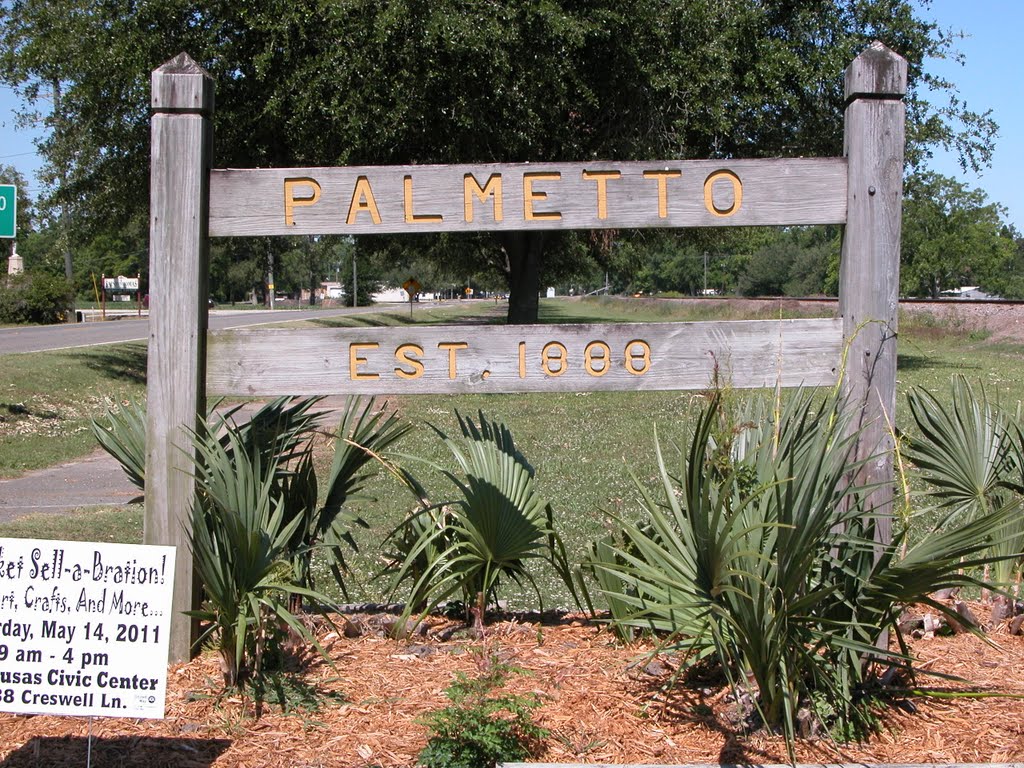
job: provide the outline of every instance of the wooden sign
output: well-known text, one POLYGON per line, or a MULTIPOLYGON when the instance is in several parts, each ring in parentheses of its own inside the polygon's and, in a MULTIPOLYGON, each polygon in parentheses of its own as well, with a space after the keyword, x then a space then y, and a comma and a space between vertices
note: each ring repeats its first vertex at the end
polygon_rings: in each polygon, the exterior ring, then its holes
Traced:
POLYGON ((279 395, 558 392, 701 389, 713 387, 715 381, 738 388, 835 384, 842 340, 841 320, 835 319, 800 320, 532 326, 317 329, 246 329, 210 332, 208 341, 207 384, 209 394, 261 396, 279 395))
POLYGON ((503 230, 635 228, 835 224, 846 222, 846 162, 844 158, 773 159, 566 163, 213 170, 210 176, 210 236, 361 234, 503 230))
POLYGON ((197 627, 180 612, 196 606, 186 526, 178 516, 190 506, 194 491, 187 448, 204 411, 206 394, 279 394, 576 391, 600 389, 704 389, 715 380, 737 387, 834 384, 840 363, 847 407, 856 411, 858 481, 877 488, 866 503, 877 517, 876 536, 888 542, 893 480, 891 450, 895 395, 897 304, 907 62, 877 42, 852 61, 845 74, 844 157, 580 162, 472 165, 211 170, 213 86, 209 75, 184 53, 153 71, 150 200, 151 336, 148 358, 146 541, 178 547, 171 659, 188 658, 197 627), (544 327, 240 331, 211 333, 207 357, 208 250, 210 236, 287 235, 798 225, 845 224, 839 286, 841 320, 544 327))

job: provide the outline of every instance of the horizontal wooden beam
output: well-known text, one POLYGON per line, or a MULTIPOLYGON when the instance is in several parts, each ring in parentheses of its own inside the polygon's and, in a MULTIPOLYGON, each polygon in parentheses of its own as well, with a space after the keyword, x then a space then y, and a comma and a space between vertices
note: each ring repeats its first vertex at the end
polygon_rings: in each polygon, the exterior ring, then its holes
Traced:
POLYGON ((641 324, 497 326, 434 326, 389 328, 303 329, 250 329, 210 332, 208 343, 207 385, 210 395, 271 396, 275 395, 560 392, 633 390, 695 390, 720 385, 742 388, 835 385, 841 348, 841 321, 837 319, 787 320, 641 324))
POLYGON ((842 158, 774 159, 460 165, 216 170, 211 173, 210 235, 215 236, 416 233, 499 230, 592 229, 840 224, 846 221, 846 161, 842 158))

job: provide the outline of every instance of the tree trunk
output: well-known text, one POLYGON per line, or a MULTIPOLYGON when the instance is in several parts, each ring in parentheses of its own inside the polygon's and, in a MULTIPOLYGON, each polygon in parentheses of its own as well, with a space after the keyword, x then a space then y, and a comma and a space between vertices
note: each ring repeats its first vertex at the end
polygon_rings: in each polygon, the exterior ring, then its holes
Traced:
POLYGON ((499 240, 508 260, 509 304, 507 319, 507 324, 534 324, 538 322, 538 300, 540 288, 540 269, 542 262, 544 243, 544 231, 521 231, 500 234, 499 240))

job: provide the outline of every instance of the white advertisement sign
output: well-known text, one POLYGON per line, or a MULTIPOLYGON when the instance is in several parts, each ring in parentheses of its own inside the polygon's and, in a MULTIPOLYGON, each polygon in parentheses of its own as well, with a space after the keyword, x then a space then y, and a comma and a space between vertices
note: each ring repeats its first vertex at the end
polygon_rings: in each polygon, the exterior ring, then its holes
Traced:
POLYGON ((175 551, 174 547, 0 538, 0 710, 14 713, 147 718, 163 718, 175 551))
POLYGON ((137 291, 139 288, 139 278, 135 277, 133 278, 123 276, 119 276, 115 278, 104 278, 103 282, 105 290, 112 291, 137 291))

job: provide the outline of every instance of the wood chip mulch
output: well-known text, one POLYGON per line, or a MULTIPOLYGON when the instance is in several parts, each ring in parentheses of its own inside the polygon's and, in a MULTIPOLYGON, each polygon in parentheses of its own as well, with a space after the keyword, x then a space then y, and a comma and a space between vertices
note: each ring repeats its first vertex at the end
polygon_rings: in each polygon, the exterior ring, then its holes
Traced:
MULTIPOLYGON (((551 733, 534 759, 546 762, 627 763, 787 763, 784 743, 777 735, 744 732, 721 679, 691 676, 673 686, 674 659, 652 656, 648 645, 623 646, 602 626, 569 616, 543 622, 512 618, 491 623, 484 640, 451 633, 452 625, 435 623, 426 634, 399 642, 376 630, 382 617, 348 617, 349 637, 325 631, 323 638, 334 667, 314 657, 306 666, 303 681, 321 692, 318 710, 301 709, 287 713, 269 703, 258 718, 251 698, 220 695, 218 663, 213 653, 169 670, 165 720, 87 719, 0 714, 0 766, 85 766, 91 726, 92 765, 154 768, 376 766, 413 766, 428 734, 417 718, 448 703, 443 693, 457 670, 471 676, 481 672, 482 659, 495 658, 527 672, 510 676, 505 691, 536 694, 543 702, 535 717, 551 733)), ((971 680, 971 685, 935 678, 919 677, 917 685, 943 691, 974 691, 978 698, 910 696, 883 712, 884 728, 867 743, 840 745, 824 737, 799 741, 796 759, 804 763, 978 763, 1024 761, 1024 638, 992 632, 995 648, 968 634, 913 641, 912 649, 922 668, 971 680)))

